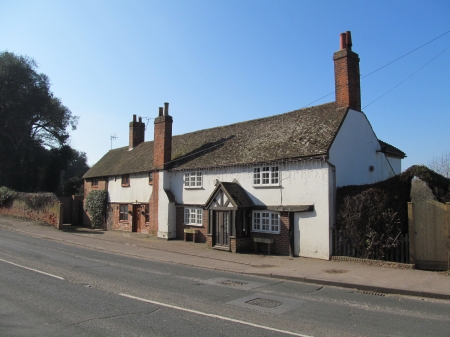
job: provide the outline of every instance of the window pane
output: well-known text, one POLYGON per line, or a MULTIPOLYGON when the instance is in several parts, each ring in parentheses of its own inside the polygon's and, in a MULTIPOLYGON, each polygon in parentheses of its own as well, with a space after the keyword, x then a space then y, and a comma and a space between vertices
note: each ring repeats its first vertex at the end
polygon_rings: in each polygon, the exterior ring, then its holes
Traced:
POLYGON ((253 184, 260 184, 260 168, 254 168, 253 180, 253 184))
POLYGON ((269 184, 270 182, 270 168, 268 167, 263 167, 262 170, 262 184, 269 184))
POLYGON ((260 213, 254 213, 253 216, 253 221, 254 219, 253 226, 255 230, 260 230, 260 213))
POLYGON ((269 223, 270 219, 269 217, 269 213, 262 213, 261 229, 265 231, 269 231, 269 223))
POLYGON ((279 180, 278 167, 272 167, 271 170, 271 184, 278 184, 279 180))
POLYGON ((185 173, 185 186, 190 186, 189 179, 189 173, 185 173))
POLYGON ((277 214, 271 214, 271 231, 275 232, 279 232, 279 215, 277 214))
POLYGON ((196 177, 196 186, 202 186, 202 177, 201 172, 197 172, 196 177))
POLYGON ((187 208, 185 208, 185 218, 184 220, 185 224, 189 223, 189 209, 187 208))
POLYGON ((195 223, 199 224, 202 224, 202 211, 201 209, 197 209, 197 222, 195 223))

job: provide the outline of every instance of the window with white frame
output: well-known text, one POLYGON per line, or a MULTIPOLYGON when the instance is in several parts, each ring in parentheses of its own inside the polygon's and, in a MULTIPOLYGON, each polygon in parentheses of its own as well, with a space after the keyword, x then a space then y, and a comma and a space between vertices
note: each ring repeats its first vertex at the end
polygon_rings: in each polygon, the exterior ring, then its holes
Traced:
POLYGON ((264 232, 278 234, 280 233, 280 218, 279 213, 272 212, 268 211, 253 211, 252 221, 252 225, 253 231, 258 232, 264 232))
POLYGON ((199 226, 202 225, 202 220, 203 210, 200 208, 185 208, 184 211, 184 224, 189 225, 195 225, 199 226))
POLYGON ((270 185, 274 186, 278 186, 279 184, 279 173, 278 166, 264 166, 260 167, 256 167, 254 168, 253 177, 253 185, 270 186, 270 185))
POLYGON ((185 188, 198 188, 202 187, 202 172, 198 171, 194 171, 196 172, 189 172, 185 173, 185 188))

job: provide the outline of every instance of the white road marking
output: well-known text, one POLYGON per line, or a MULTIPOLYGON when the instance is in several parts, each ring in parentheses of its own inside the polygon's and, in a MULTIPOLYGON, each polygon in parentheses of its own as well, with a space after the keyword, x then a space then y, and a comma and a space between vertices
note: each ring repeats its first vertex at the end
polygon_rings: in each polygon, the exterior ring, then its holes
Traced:
POLYGON ((55 278, 62 280, 64 280, 64 278, 59 276, 48 273, 31 268, 20 265, 6 260, 0 259, 0 261, 13 265, 19 267, 32 271, 39 273, 55 278))
POLYGON ((125 297, 161 306, 173 309, 187 312, 208 317, 215 318, 223 320, 241 324, 254 327, 271 331, 277 332, 294 336, 305 337, 313 337, 306 335, 297 333, 289 331, 277 329, 252 323, 231 318, 227 317, 203 312, 172 305, 151 300, 146 299, 122 293, 119 293, 119 295, 125 297))

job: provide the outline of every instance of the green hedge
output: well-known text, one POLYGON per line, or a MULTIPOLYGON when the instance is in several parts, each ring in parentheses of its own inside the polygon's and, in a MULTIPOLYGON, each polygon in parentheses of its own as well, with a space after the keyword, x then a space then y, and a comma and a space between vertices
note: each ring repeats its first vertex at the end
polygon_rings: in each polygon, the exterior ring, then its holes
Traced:
POLYGON ((85 207, 91 218, 92 228, 96 228, 100 229, 104 226, 106 210, 106 205, 108 197, 108 192, 104 190, 92 190, 87 196, 85 202, 85 207))

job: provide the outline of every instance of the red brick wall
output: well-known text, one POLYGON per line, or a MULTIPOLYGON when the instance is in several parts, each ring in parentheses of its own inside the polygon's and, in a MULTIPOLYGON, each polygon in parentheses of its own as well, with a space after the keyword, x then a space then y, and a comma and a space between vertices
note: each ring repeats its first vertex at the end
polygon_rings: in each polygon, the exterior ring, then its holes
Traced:
POLYGON ((58 229, 62 229, 63 219, 63 209, 62 205, 55 196, 54 198, 54 202, 48 204, 42 207, 37 208, 33 208, 28 205, 25 201, 21 200, 12 200, 8 201, 0 207, 0 214, 17 217, 24 218, 41 221, 53 226, 54 226, 58 229))
POLYGON ((336 101, 339 107, 349 107, 354 110, 361 111, 360 75, 359 66, 359 58, 357 54, 350 50, 346 49, 342 49, 334 54, 335 88, 336 101))
POLYGON ((203 217, 202 222, 203 222, 202 226, 198 226, 184 225, 184 206, 176 206, 176 238, 179 239, 184 240, 184 229, 188 229, 190 228, 199 230, 196 236, 196 242, 201 243, 206 243, 208 236, 207 234, 209 217, 209 213, 207 210, 203 210, 203 217))
POLYGON ((172 137, 172 126, 173 120, 171 116, 167 115, 168 116, 160 116, 155 119, 154 126, 154 138, 153 165, 155 169, 159 170, 165 168, 164 164, 171 161, 172 137))
POLYGON ((139 117, 139 121, 136 121, 136 115, 133 115, 133 120, 129 125, 129 147, 130 149, 134 148, 145 140, 145 123, 143 123, 141 117, 139 117))
MULTIPOLYGON (((280 234, 274 234, 255 232, 251 232, 250 237, 256 237, 273 238, 274 240, 273 248, 271 253, 279 255, 290 255, 289 232, 289 219, 288 212, 280 212, 280 234)), ((258 252, 267 253, 267 244, 258 244, 258 252)), ((243 246, 249 245, 248 249, 252 251, 254 249, 254 245, 252 240, 245 240, 243 246)))
POLYGON ((158 210, 159 188, 159 172, 155 172, 153 176, 153 180, 152 195, 151 195, 149 204, 150 206, 150 221, 148 225, 149 226, 146 226, 148 233, 149 234, 153 236, 157 236, 158 228, 158 210))

